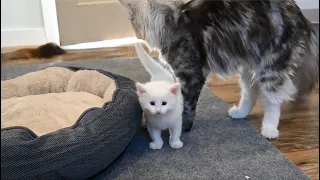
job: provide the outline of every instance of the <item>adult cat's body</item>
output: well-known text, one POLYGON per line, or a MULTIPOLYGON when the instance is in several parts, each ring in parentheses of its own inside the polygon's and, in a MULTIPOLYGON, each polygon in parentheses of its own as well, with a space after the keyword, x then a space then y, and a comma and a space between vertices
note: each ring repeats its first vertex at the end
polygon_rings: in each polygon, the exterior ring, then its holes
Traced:
POLYGON ((180 84, 175 81, 175 76, 167 69, 160 64, 160 62, 156 62, 153 58, 148 55, 140 44, 137 43, 135 47, 139 58, 141 62, 145 68, 151 76, 151 82, 143 84, 139 83, 138 82, 136 86, 140 104, 144 111, 144 119, 151 138, 153 142, 150 142, 150 148, 155 149, 161 149, 163 145, 163 141, 161 137, 161 131, 169 128, 170 134, 170 138, 169 143, 172 148, 181 148, 184 144, 180 141, 180 137, 182 130, 182 121, 183 103, 183 99, 180 88, 180 84))
POLYGON ((242 96, 238 107, 234 107, 229 110, 229 115, 234 118, 243 118, 247 116, 255 105, 257 95, 260 94, 264 105, 264 116, 262 126, 262 134, 269 139, 278 137, 278 126, 280 115, 280 107, 283 102, 292 100, 300 96, 310 93, 319 78, 319 52, 318 37, 312 29, 310 22, 305 18, 293 0, 281 1, 262 0, 248 1, 218 0, 213 1, 205 0, 120 0, 127 8, 134 29, 138 38, 144 39, 151 47, 159 50, 163 58, 167 60, 172 67, 176 75, 181 81, 184 100, 184 130, 189 131, 192 126, 198 98, 207 74, 202 70, 207 69, 222 76, 227 76, 239 71, 242 96))

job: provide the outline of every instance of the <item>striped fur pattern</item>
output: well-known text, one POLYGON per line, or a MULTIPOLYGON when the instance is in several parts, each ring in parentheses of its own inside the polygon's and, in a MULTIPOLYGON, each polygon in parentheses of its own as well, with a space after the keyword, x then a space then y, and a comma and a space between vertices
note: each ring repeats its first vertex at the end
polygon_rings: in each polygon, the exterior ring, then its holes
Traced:
POLYGON ((319 79, 319 51, 318 36, 314 31, 311 24, 303 15, 294 0, 281 1, 265 0, 246 1, 220 0, 211 1, 203 0, 120 0, 127 10, 137 37, 146 41, 150 47, 160 51, 162 56, 172 67, 176 75, 180 79, 182 86, 182 93, 184 97, 183 130, 188 132, 192 127, 199 95, 208 74, 203 69, 207 69, 223 77, 229 76, 235 72, 239 73, 242 92, 239 105, 231 108, 228 114, 234 119, 245 118, 251 111, 258 96, 262 98, 264 105, 264 115, 261 132, 266 138, 275 138, 279 136, 278 127, 280 115, 280 107, 283 102, 292 100, 310 93, 319 79))

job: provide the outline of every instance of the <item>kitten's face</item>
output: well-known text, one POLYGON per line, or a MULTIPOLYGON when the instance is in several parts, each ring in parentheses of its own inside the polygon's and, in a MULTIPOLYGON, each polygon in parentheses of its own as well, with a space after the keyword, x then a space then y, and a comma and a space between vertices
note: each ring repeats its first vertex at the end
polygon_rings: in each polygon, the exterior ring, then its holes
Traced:
POLYGON ((180 93, 180 85, 179 83, 157 82, 148 82, 150 83, 143 84, 137 83, 136 88, 137 86, 137 93, 139 97, 139 100, 140 104, 144 111, 148 111, 150 113, 154 115, 163 115, 170 111, 175 109, 177 105, 177 101, 178 93, 180 93))

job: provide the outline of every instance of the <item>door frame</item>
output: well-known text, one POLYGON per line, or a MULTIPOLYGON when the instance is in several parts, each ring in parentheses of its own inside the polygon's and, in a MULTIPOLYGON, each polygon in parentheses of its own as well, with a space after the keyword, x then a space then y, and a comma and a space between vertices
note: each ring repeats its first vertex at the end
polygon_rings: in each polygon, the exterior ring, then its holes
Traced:
POLYGON ((57 43, 55 44, 60 45, 60 39, 58 23, 56 7, 56 1, 54 0, 40 0, 41 2, 43 19, 44 27, 46 38, 47 43, 50 42, 57 43))

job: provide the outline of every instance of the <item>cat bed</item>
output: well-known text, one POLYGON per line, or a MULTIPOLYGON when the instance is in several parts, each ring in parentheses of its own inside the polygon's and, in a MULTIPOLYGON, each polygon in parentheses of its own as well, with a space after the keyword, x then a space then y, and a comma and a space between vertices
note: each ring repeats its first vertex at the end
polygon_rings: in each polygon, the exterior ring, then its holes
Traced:
POLYGON ((116 159, 125 149, 134 135, 140 124, 142 113, 135 90, 135 83, 128 78, 100 70, 85 69, 70 67, 51 67, 27 74, 16 78, 1 82, 1 179, 86 179, 104 169, 116 159))

